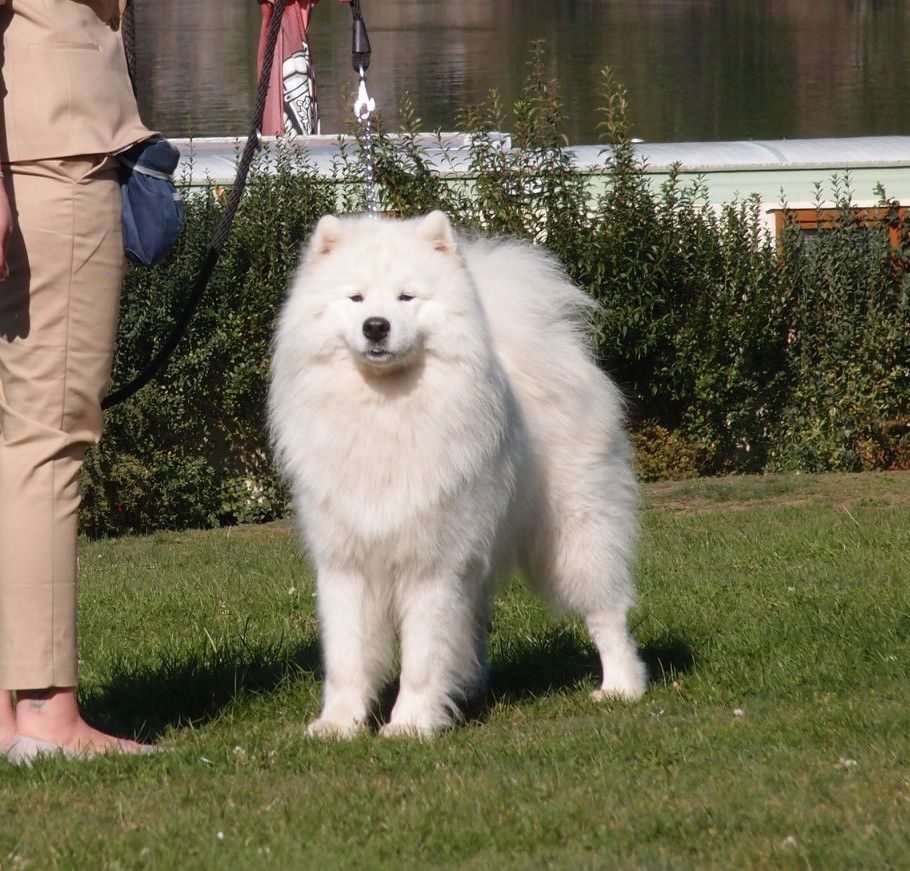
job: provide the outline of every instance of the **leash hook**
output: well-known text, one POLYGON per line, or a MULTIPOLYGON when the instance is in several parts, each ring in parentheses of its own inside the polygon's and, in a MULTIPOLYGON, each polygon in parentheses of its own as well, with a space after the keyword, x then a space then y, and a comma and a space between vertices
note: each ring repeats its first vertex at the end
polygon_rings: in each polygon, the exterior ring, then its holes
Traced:
POLYGON ((375 109, 375 100, 369 96, 365 76, 365 70, 361 67, 359 71, 359 83, 357 95, 354 105, 354 113, 357 120, 362 123, 369 120, 370 116, 375 109))
POLYGON ((365 23, 362 16, 360 0, 351 0, 352 20, 352 65, 359 78, 357 94, 353 108, 354 114, 359 126, 359 139, 367 213, 372 216, 379 214, 379 204, 376 190, 374 153, 371 117, 376 108, 375 100, 369 96, 366 79, 366 71, 369 66, 371 57, 371 48, 365 23))

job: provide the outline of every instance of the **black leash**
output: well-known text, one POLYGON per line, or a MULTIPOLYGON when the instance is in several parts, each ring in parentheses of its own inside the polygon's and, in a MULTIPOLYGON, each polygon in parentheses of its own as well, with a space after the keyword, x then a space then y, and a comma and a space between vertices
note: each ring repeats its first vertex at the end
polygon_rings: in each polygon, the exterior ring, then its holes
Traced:
POLYGON ((121 21, 121 33, 124 46, 128 70, 134 96, 138 98, 138 73, 135 44, 135 2, 131 0, 125 8, 121 21))
MULTIPOLYGON (((216 266, 228 236, 243 194, 250 168, 259 145, 259 135, 267 98, 275 50, 281 27, 282 16, 289 0, 276 0, 268 34, 261 75, 258 84, 255 109, 249 133, 238 167, 234 185, 222 216, 214 232, 212 241, 202 261, 198 274, 176 323, 166 340, 142 372, 131 381, 109 394, 102 402, 102 409, 108 409, 125 401, 149 383, 167 363, 187 330, 216 266)), ((134 24, 130 24, 124 31, 124 41, 127 52, 127 62, 132 76, 136 69, 135 57, 134 24)), ((127 14, 131 17, 133 2, 127 6, 127 14)))

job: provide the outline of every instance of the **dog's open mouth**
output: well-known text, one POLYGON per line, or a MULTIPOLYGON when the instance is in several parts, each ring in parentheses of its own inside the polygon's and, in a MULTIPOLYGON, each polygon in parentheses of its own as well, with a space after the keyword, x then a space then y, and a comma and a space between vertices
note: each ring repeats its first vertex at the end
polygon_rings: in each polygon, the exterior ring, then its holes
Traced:
POLYGON ((365 353, 366 358, 373 362, 383 362, 392 358, 393 354, 388 349, 380 347, 373 347, 367 349, 365 353))

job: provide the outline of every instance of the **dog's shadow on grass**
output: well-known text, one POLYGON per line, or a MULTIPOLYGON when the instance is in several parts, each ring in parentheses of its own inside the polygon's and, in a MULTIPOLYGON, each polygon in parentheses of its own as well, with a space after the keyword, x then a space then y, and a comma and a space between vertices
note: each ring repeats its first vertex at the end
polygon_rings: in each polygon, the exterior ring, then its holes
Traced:
MULTIPOLYGON (((582 641, 570 626, 556 626, 544 635, 533 638, 500 638, 491 645, 492 663, 488 687, 480 695, 469 700, 461 707, 465 722, 483 722, 496 705, 504 703, 522 703, 553 693, 576 688, 581 681, 589 682, 593 690, 600 681, 600 660, 595 650, 589 643, 582 641)), ((694 645, 681 633, 670 630, 657 637, 646 641, 638 650, 648 669, 650 687, 671 683, 680 675, 690 672, 695 666, 694 645)), ((388 721, 398 690, 397 679, 384 690, 378 704, 376 725, 388 721)))
MULTIPOLYGON (((503 702, 522 702, 550 693, 574 688, 582 681, 589 681, 593 690, 600 680, 600 661, 595 649, 580 639, 570 626, 554 628, 542 638, 500 641, 494 648, 489 690, 483 697, 468 707, 468 719, 483 719, 493 705, 503 702)), ((638 650, 648 669, 650 686, 671 683, 677 676, 691 671, 695 665, 693 645, 682 633, 671 630, 644 643, 638 650)))
MULTIPOLYGON (((231 647, 220 651, 184 652, 151 665, 122 662, 114 666, 107 681, 82 699, 83 712, 91 723, 114 733, 152 741, 172 726, 200 726, 217 718, 230 705, 241 698, 274 692, 286 683, 297 683, 303 675, 318 676, 321 662, 316 639, 289 650, 284 644, 231 647)), ((567 626, 554 626, 547 634, 532 638, 500 637, 492 646, 492 666, 488 691, 466 707, 468 721, 484 720, 494 704, 519 703, 550 693, 574 688, 583 680, 595 685, 601 668, 595 650, 567 626)), ((651 684, 669 683, 695 666, 692 644, 683 635, 670 631, 644 643, 639 652, 648 667, 651 684)), ((381 718, 387 721, 397 690, 397 682, 384 691, 379 705, 381 718)))
POLYGON ((171 726, 200 726, 217 718, 229 705, 242 698, 275 691, 285 683, 296 683, 304 675, 317 673, 319 666, 319 645, 313 640, 291 649, 282 644, 234 647, 220 651, 185 652, 149 666, 123 662, 115 665, 107 682, 81 700, 83 713, 92 724, 116 734, 132 736, 144 740, 154 740, 171 726))

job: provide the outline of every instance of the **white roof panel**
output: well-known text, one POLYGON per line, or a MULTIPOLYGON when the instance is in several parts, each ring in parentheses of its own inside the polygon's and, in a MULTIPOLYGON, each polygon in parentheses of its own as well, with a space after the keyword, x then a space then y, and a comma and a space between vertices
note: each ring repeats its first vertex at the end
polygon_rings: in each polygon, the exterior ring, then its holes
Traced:
MULTIPOLYGON (((889 136, 784 140, 759 140, 715 142, 636 143, 636 152, 652 171, 665 171, 677 161, 686 172, 709 172, 743 170, 815 168, 840 169, 864 166, 910 166, 910 136, 889 136)), ((575 155, 580 168, 594 170, 605 162, 602 146, 575 146, 567 149, 575 155)))
MULTIPOLYGON (((636 151, 652 172, 665 172, 674 163, 680 163, 683 171, 704 173, 749 170, 824 169, 828 170, 884 166, 910 166, 910 136, 846 138, 665 143, 637 143, 636 151)), ((171 140, 183 153, 177 177, 190 173, 193 184, 228 184, 233 181, 238 157, 244 142, 243 138, 203 138, 192 140, 171 140)), ((418 142, 423 147, 431 169, 445 175, 459 175, 470 169, 470 136, 461 133, 419 134, 418 142)), ((324 135, 295 138, 294 145, 307 153, 309 160, 321 174, 331 175, 340 155, 340 140, 354 151, 357 145, 352 138, 324 135)), ((567 151, 574 156, 579 169, 596 172, 609 160, 609 150, 597 145, 571 146, 567 151)), ((507 134, 492 134, 503 149, 512 145, 507 134)), ((275 138, 265 138, 262 145, 267 151, 275 146, 275 138)))

